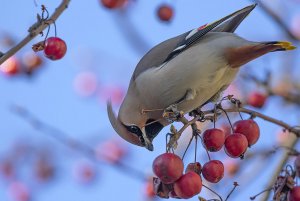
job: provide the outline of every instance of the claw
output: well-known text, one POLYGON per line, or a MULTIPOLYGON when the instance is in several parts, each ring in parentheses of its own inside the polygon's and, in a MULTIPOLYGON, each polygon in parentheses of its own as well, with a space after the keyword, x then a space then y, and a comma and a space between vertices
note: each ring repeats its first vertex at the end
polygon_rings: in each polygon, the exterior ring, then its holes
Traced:
POLYGON ((178 106, 174 104, 172 105, 171 105, 165 109, 162 116, 170 122, 178 121, 178 120, 184 116, 184 112, 182 111, 178 111, 177 107, 178 106))

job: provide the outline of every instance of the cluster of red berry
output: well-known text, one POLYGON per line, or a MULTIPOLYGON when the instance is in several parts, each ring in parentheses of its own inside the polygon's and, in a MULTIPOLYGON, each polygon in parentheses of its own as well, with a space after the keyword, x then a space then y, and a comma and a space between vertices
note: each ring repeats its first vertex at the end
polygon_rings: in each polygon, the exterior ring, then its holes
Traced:
MULTIPOLYGON (((170 153, 164 153, 156 158, 153 163, 153 172, 158 178, 154 178, 154 191, 158 196, 166 198, 170 197, 187 199, 199 194, 202 188, 202 183, 201 174, 208 182, 215 183, 219 182, 224 177, 224 166, 222 162, 218 160, 210 160, 201 167, 201 163, 197 162, 191 163, 186 167, 185 174, 183 174, 184 167, 182 159, 177 155, 170 153)), ((258 125, 252 118, 247 120, 240 120, 234 123, 232 127, 232 133, 226 136, 223 130, 215 128, 207 129, 202 135, 202 142, 205 149, 210 152, 215 152, 220 151, 223 146, 226 154, 233 158, 243 157, 243 156, 247 149, 258 141, 260 134, 260 130, 258 125)))
MULTIPOLYGON (((167 22, 171 21, 173 17, 174 13, 173 9, 170 5, 166 4, 163 4, 159 5, 156 13, 158 18, 162 21, 167 22)), ((117 9, 124 8, 128 2, 128 0, 101 0, 101 3, 105 8, 110 9, 117 9)))

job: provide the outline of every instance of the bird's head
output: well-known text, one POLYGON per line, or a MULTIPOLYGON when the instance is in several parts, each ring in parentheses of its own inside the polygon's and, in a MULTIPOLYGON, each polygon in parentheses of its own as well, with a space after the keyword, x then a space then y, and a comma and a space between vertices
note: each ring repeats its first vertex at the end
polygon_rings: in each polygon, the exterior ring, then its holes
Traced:
POLYGON ((154 149, 152 142, 153 140, 161 130, 164 126, 160 123, 153 119, 147 118, 147 115, 143 115, 140 113, 129 112, 125 110, 120 110, 118 117, 113 113, 111 102, 107 102, 107 110, 109 119, 115 131, 125 140, 133 144, 144 147, 151 151, 154 149))

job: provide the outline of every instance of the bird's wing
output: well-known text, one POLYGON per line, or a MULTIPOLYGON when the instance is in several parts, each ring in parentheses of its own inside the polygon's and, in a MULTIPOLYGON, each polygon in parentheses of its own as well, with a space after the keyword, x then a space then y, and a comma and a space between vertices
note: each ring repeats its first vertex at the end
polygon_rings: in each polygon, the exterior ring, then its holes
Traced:
POLYGON ((168 56, 164 62, 167 62, 179 54, 183 51, 199 41, 204 36, 209 32, 213 31, 214 32, 234 32, 235 30, 239 25, 251 11, 255 8, 257 4, 253 4, 224 17, 221 19, 214 22, 210 24, 204 25, 198 28, 191 30, 187 35, 176 47, 168 56))
POLYGON ((216 32, 234 32, 239 25, 251 11, 255 8, 256 4, 253 4, 235 12, 221 19, 210 24, 205 25, 187 32, 183 34, 173 38, 167 40, 159 44, 154 47, 141 59, 136 68, 133 74, 133 81, 138 75, 147 70, 154 67, 159 67, 173 58, 196 43, 206 34, 211 31, 216 32))

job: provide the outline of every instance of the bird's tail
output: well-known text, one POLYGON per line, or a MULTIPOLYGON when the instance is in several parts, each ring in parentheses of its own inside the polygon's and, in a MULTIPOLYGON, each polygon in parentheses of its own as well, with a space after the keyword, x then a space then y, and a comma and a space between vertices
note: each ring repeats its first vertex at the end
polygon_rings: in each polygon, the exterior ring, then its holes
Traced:
POLYGON ((236 68, 241 66, 261 56, 270 52, 281 51, 285 51, 292 50, 296 49, 296 47, 292 45, 292 43, 285 41, 270 41, 268 42, 263 42, 251 44, 233 48, 229 48, 227 51, 226 56, 228 63, 232 68, 236 68))
POLYGON ((291 42, 285 41, 269 41, 271 42, 266 42, 262 44, 269 46, 273 46, 274 48, 278 48, 274 50, 271 52, 278 51, 285 51, 292 50, 296 49, 296 45, 295 47, 291 42))

